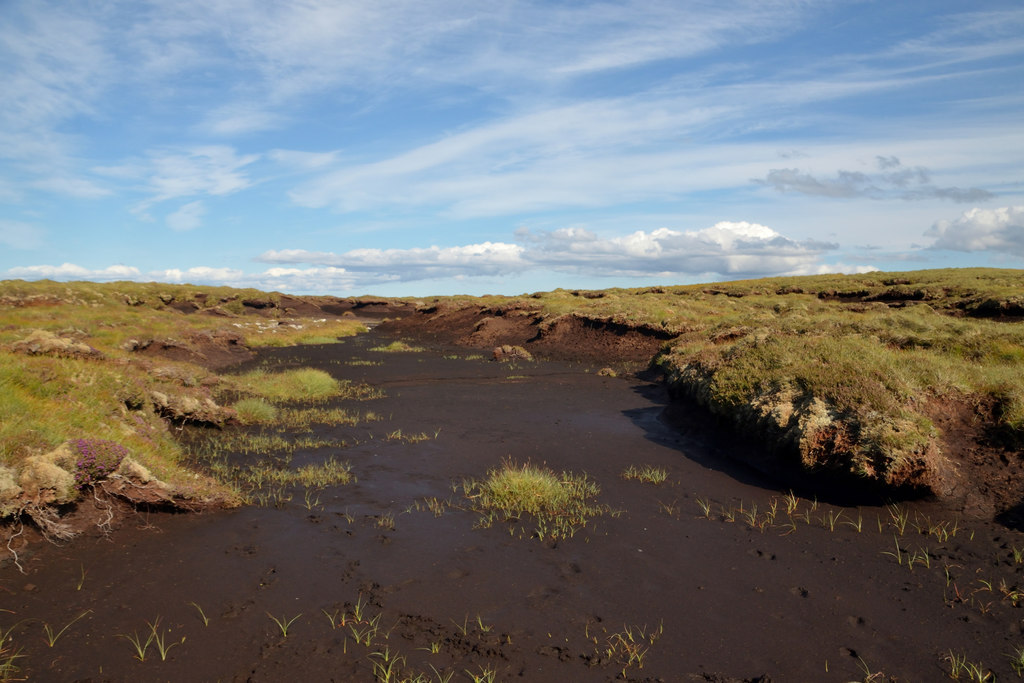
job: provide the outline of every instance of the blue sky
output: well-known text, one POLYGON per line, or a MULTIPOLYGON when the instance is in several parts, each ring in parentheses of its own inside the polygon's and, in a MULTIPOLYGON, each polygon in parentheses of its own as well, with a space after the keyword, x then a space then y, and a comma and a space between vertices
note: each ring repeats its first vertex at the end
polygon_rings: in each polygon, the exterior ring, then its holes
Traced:
POLYGON ((4 82, 0 120, 0 278, 167 281, 246 286, 297 293, 406 295, 516 293, 555 289, 678 284, 778 275, 965 266, 1024 267, 1024 7, 1020 2, 864 1, 637 2, 404 0, 258 2, 254 0, 91 1, 6 0, 0 4, 0 70, 4 82))

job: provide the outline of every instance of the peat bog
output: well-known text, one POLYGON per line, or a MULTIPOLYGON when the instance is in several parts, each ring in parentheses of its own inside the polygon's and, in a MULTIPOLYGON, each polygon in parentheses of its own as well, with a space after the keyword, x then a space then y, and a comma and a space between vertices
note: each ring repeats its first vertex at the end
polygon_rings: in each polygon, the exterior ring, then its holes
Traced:
MULTIPOLYGON (((354 480, 344 484, 263 484, 257 505, 198 514, 134 513, 109 535, 99 527, 63 546, 35 542, 0 568, 0 667, 0 678, 72 681, 375 681, 569 681, 930 681, 992 673, 1000 680, 1016 679, 1024 645, 1024 534, 984 520, 965 519, 933 502, 895 501, 890 505, 846 507, 804 496, 730 460, 733 449, 750 447, 708 424, 706 413, 670 401, 662 384, 633 375, 604 376, 598 366, 562 361, 495 361, 466 349, 420 344, 422 351, 380 351, 394 339, 379 330, 330 345, 264 349, 244 367, 311 367, 379 390, 370 397, 340 399, 321 406, 375 417, 336 424, 312 423, 276 434, 310 444, 276 456, 278 466, 294 471, 330 460, 346 463, 354 480), (600 489, 594 500, 603 510, 567 532, 538 527, 533 518, 486 518, 474 509, 466 485, 507 461, 588 476, 600 489), (622 475, 646 468, 667 473, 662 484, 622 475)), ((220 452, 220 462, 244 466, 266 456, 220 452)), ((186 428, 181 437, 198 443, 206 434, 186 428)), ((102 519, 103 501, 80 511, 102 519)))

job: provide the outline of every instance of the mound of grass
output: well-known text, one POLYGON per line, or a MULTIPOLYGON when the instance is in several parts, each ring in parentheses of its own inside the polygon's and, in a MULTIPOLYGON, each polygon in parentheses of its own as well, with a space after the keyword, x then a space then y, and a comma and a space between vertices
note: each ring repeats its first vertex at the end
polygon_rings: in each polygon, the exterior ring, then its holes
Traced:
MULTIPOLYGON (((381 392, 367 385, 338 380, 325 371, 311 368, 299 368, 278 372, 271 372, 264 369, 256 369, 243 374, 224 378, 225 384, 230 390, 276 403, 305 402, 319 403, 331 399, 345 399, 364 400, 379 397, 381 392)), ((246 402, 246 406, 254 405, 246 402)))
POLYGON ((269 372, 259 369, 231 378, 231 384, 238 390, 251 395, 277 402, 304 401, 309 402, 323 401, 342 395, 345 385, 326 372, 311 368, 300 368, 279 372, 269 372))
POLYGON ((411 345, 404 341, 400 340, 396 340, 386 345, 383 345, 371 348, 369 351, 390 353, 403 352, 423 352, 422 348, 411 345))
POLYGON ((549 469, 529 464, 518 465, 510 461, 497 468, 490 470, 484 480, 463 482, 463 489, 473 508, 484 515, 484 525, 489 525, 496 519, 515 522, 525 515, 533 516, 538 526, 534 534, 543 539, 571 536, 591 518, 607 511, 605 507, 590 502, 600 491, 600 487, 586 476, 563 472, 559 475, 549 469))
POLYGON ((273 423, 277 419, 279 411, 277 407, 262 398, 251 397, 236 401, 232 406, 241 422, 248 425, 260 423, 273 423))

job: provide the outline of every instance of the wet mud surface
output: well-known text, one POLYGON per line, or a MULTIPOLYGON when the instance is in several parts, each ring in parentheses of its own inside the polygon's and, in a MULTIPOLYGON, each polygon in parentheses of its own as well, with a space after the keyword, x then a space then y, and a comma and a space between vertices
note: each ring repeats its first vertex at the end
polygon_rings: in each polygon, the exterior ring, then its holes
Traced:
POLYGON ((111 535, 96 530, 60 547, 35 541, 18 555, 24 574, 8 559, 0 568, 0 625, 23 676, 40 681, 266 681, 481 680, 570 681, 852 681, 880 673, 901 681, 943 681, 958 659, 1015 680, 1011 657, 1024 643, 1024 535, 991 522, 957 520, 955 513, 922 502, 857 509, 792 496, 764 476, 729 463, 730 441, 707 427, 703 415, 670 403, 659 383, 597 374, 598 367, 564 362, 498 363, 462 348, 388 354, 369 350, 383 340, 373 333, 338 344, 261 352, 260 362, 322 368, 340 378, 367 382, 383 390, 383 398, 338 404, 382 418, 352 426, 313 426, 318 435, 347 442, 344 449, 297 450, 292 466, 335 457, 350 463, 356 482, 312 491, 296 489, 275 504, 199 514, 138 513, 124 517, 111 535), (484 526, 457 485, 465 478, 480 478, 507 459, 586 474, 602 487, 597 501, 613 511, 592 519, 570 538, 536 538, 530 519, 484 526), (663 468, 668 480, 658 485, 622 478, 628 466, 663 468))

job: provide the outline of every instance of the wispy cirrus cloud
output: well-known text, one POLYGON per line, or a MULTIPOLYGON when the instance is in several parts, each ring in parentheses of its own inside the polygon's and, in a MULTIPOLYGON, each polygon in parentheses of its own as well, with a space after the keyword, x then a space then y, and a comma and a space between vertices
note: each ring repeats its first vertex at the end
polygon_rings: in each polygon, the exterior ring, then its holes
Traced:
POLYGON ((6 247, 12 249, 25 250, 37 248, 43 245, 44 230, 36 225, 22 221, 0 219, 0 243, 6 247))
MULTIPOLYGON (((206 145, 171 149, 152 150, 144 158, 135 158, 114 166, 98 166, 91 169, 96 174, 132 187, 146 197, 134 205, 134 212, 143 213, 153 205, 170 200, 199 196, 220 196, 232 194, 248 188, 258 182, 250 176, 248 168, 262 157, 258 154, 239 155, 233 147, 225 145, 206 145)), ((201 205, 193 203, 193 212, 201 205)))
POLYGON ((202 218, 206 211, 205 206, 202 201, 198 200, 183 205, 176 211, 168 215, 166 219, 167 224, 172 230, 179 231, 184 231, 193 230, 199 227, 202 223, 202 218))

